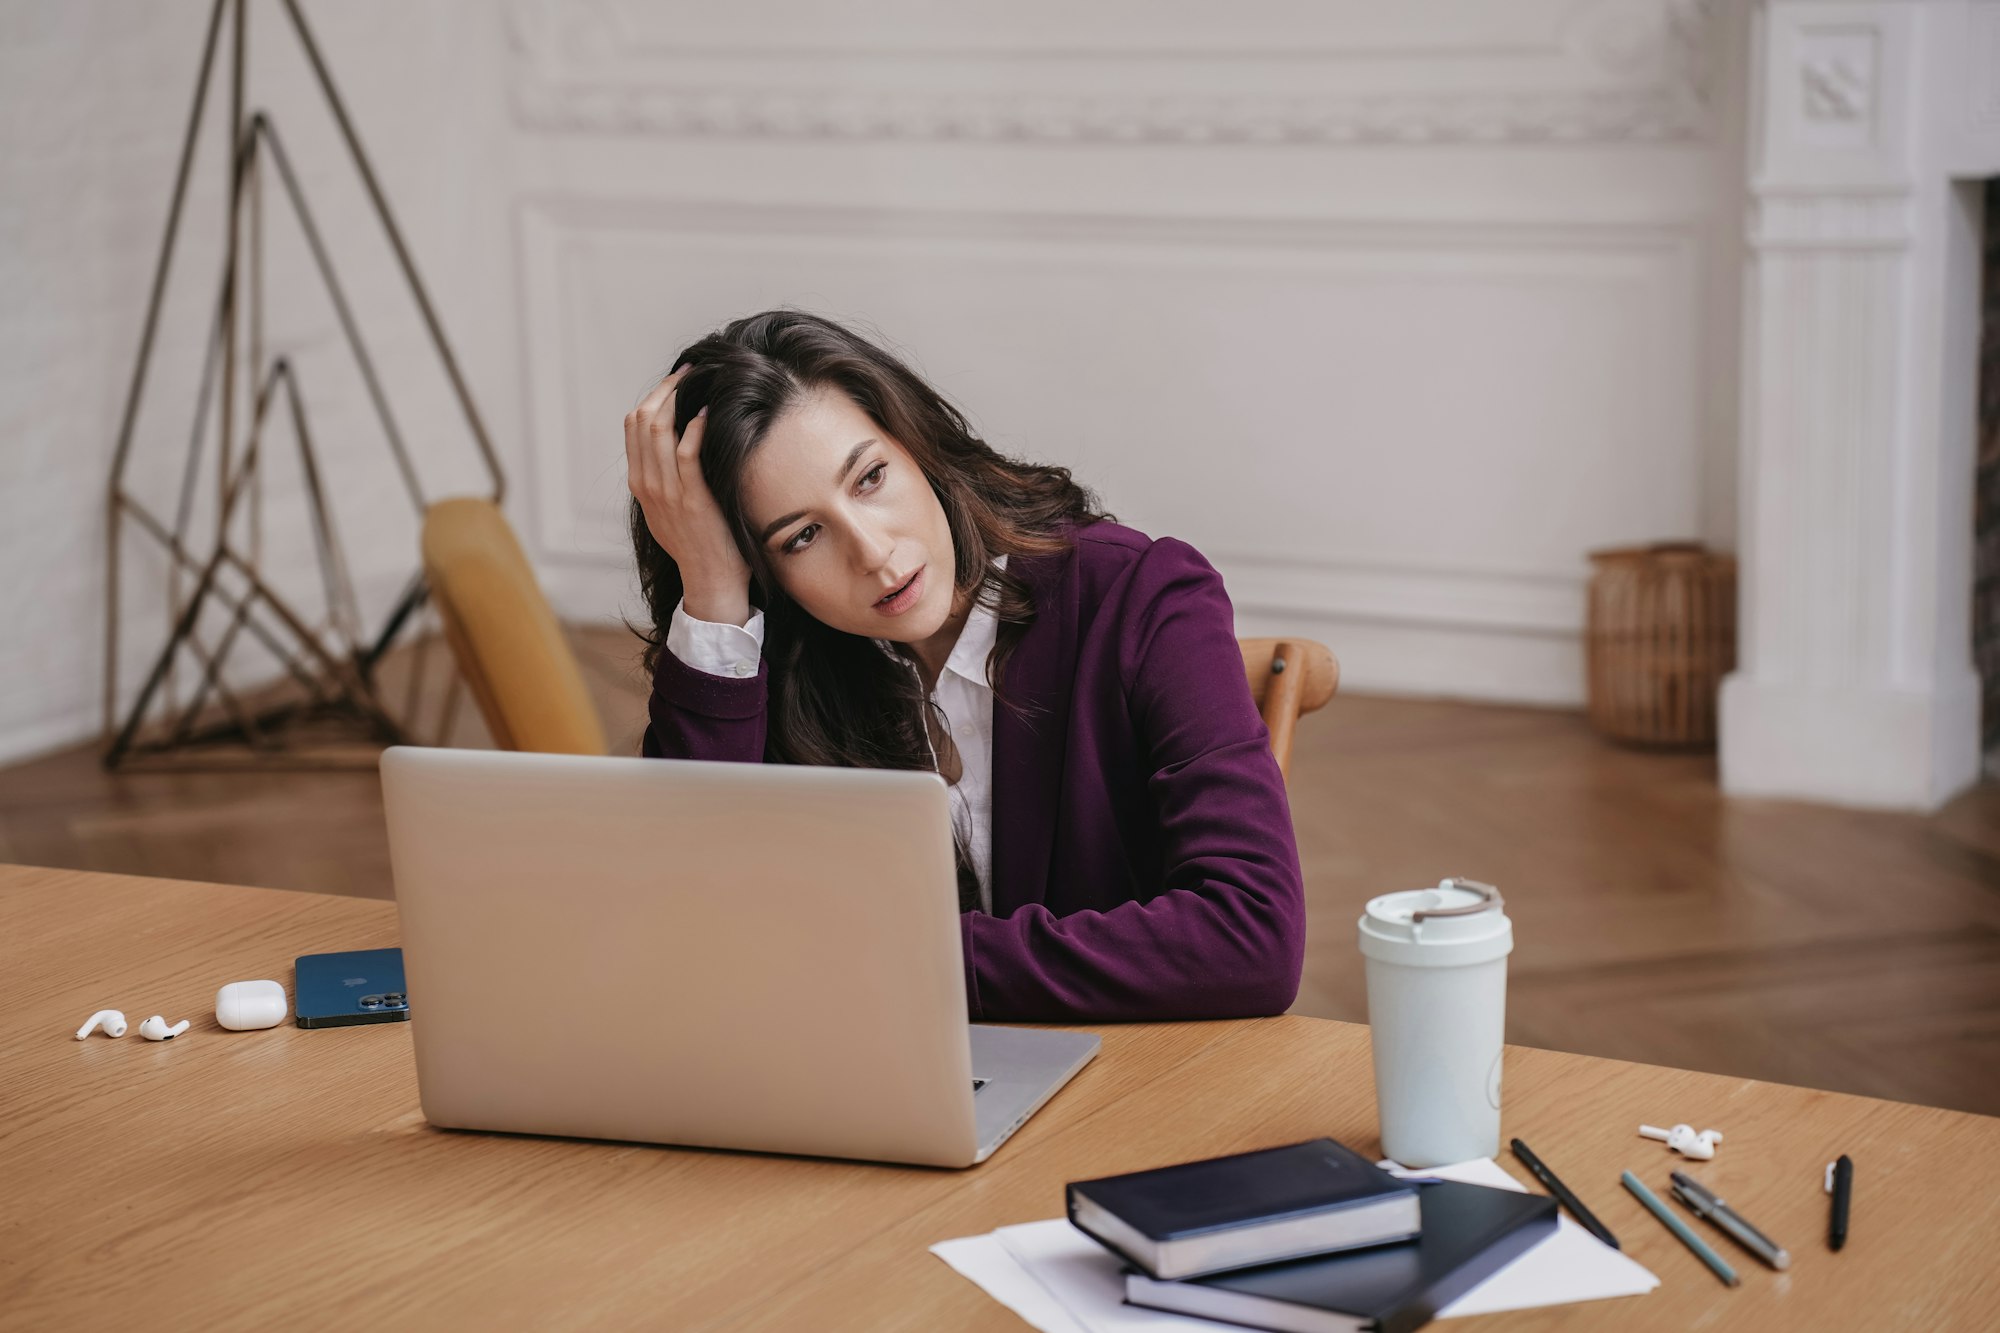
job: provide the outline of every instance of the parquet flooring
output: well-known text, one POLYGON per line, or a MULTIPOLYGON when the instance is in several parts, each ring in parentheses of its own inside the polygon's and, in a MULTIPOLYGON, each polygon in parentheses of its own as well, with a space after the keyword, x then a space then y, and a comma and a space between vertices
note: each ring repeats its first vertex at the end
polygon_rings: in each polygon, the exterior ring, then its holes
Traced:
MULTIPOLYGON (((1353 923, 1368 896, 1463 873, 1501 885, 1516 926, 1507 1029, 1514 1042, 2000 1114, 2000 783, 1985 782, 1929 818, 1719 796, 1712 757, 1646 754, 1609 746, 1570 712, 1342 695, 1299 729, 1290 782, 1312 920, 1298 1013, 1363 1020, 1366 1006, 1353 923)), ((391 891, 378 790, 372 772, 104 774, 87 746, 0 771, 0 860, 383 897, 391 891)), ((635 752, 645 700, 629 637, 618 630, 580 631, 579 651, 615 744, 635 752)), ((460 710, 455 744, 485 743, 471 707, 460 710)))

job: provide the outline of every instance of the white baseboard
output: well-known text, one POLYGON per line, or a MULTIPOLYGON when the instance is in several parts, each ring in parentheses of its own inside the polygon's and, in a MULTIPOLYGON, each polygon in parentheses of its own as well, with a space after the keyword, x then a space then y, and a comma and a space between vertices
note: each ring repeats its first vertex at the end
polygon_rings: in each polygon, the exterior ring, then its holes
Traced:
POLYGON ((1800 683, 1763 682, 1738 673, 1723 682, 1720 721, 1720 771, 1723 790, 1730 795, 1785 797, 1869 808, 1934 811, 1979 778, 1979 681, 1969 670, 1934 691, 1838 688, 1800 683))

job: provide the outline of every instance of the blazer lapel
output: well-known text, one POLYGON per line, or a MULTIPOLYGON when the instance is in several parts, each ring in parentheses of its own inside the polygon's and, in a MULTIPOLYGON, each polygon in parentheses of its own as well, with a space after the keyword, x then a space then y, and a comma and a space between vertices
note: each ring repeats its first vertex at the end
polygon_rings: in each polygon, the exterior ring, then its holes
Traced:
POLYGON ((1074 550, 1057 556, 1009 560, 1033 588, 1038 614, 1006 666, 1003 683, 1010 698, 1029 707, 1025 716, 997 699, 994 707, 992 822, 992 897, 994 914, 1004 918, 1025 904, 1044 901, 1050 880, 1053 844, 1059 812, 1077 653, 1076 634, 1079 588, 1074 550))

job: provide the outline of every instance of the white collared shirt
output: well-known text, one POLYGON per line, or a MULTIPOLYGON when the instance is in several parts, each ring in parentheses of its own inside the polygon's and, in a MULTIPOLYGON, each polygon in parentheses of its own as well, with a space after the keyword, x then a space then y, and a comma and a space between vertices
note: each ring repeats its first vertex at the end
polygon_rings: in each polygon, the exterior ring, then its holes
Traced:
MULTIPOLYGON (((991 914, 993 691, 986 672, 987 660, 997 640, 998 618, 990 606, 975 604, 945 664, 932 697, 945 716, 961 760, 961 778, 948 789, 954 830, 964 837, 979 886, 981 911, 991 914)), ((712 675, 739 678, 754 676, 763 645, 764 615, 757 610, 744 626, 699 621, 678 606, 672 615, 665 646, 683 664, 712 675)), ((915 672, 916 666, 899 656, 890 640, 876 639, 874 643, 915 672)), ((1005 569, 1005 555, 994 561, 998 568, 1005 569)))

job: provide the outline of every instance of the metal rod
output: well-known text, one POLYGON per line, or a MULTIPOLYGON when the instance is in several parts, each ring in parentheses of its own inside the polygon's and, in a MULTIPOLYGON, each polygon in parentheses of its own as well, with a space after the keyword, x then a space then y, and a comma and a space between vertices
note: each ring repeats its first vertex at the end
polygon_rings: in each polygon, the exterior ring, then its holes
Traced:
POLYGON ((192 166, 224 9, 229 0, 214 0, 186 132, 140 338, 140 343, 114 452, 112 479, 114 489, 120 481, 128 458, 139 405, 148 370, 161 309, 192 166))
MULTIPOLYGON (((245 153, 246 192, 250 208, 249 235, 249 303, 248 365, 254 390, 257 376, 264 365, 263 338, 264 215, 262 174, 254 136, 245 153)), ((249 517, 251 558, 254 563, 263 563, 263 523, 265 487, 261 478, 251 491, 249 517)))
POLYGON ((231 490, 237 339, 237 293, 235 279, 238 268, 241 199, 243 182, 241 165, 244 153, 243 110, 246 52, 246 0, 233 0, 231 93, 228 132, 230 175, 230 192, 226 226, 226 266, 230 275, 225 285, 225 341, 219 457, 217 539, 219 545, 227 541, 228 506, 219 503, 231 490))
POLYGON ((217 554, 229 561, 298 637, 321 661, 323 668, 348 685, 348 695, 358 709, 369 715, 387 735, 394 739, 401 739, 401 729, 374 696, 372 688, 350 662, 345 662, 330 653, 298 616, 263 582, 256 572, 234 551, 226 547, 217 554))
MULTIPOLYGON (((251 632, 285 666, 290 674, 313 692, 316 702, 327 698, 319 681, 303 668, 270 631, 252 619, 247 625, 251 632)), ((128 500, 124 506, 135 521, 166 548, 171 557, 189 569, 198 568, 199 562, 176 541, 164 525, 141 506, 128 500)), ((223 601, 225 607, 233 609, 240 603, 219 586, 210 593, 223 601)), ((245 605, 253 599, 244 598, 245 605)))
POLYGON ((363 656, 364 668, 372 673, 374 666, 385 654, 410 614, 424 604, 428 597, 428 588, 425 576, 421 569, 407 584, 376 642, 363 656))
POLYGON ((263 582, 252 566, 231 548, 225 546, 217 552, 218 558, 231 564, 246 581, 251 591, 271 609, 315 659, 321 668, 337 678, 344 675, 344 664, 338 656, 326 647, 290 606, 263 582))
POLYGON ((403 713, 404 724, 413 730, 420 712, 423 669, 427 660, 430 636, 419 631, 415 636, 411 651, 411 662, 405 694, 403 713))
POLYGON ((354 355, 415 509, 421 514, 426 505, 420 482, 360 331, 285 149, 272 123, 261 113, 253 118, 252 133, 268 143, 308 245, 326 285, 340 323, 354 355))
POLYGON ((118 625, 120 584, 121 486, 150 360, 195 151, 226 0, 214 0, 193 99, 140 338, 140 342, 117 437, 107 504, 107 571, 106 652, 102 726, 107 740, 115 724, 118 669, 118 625))
MULTIPOLYGON (((205 663, 206 669, 193 697, 165 744, 170 748, 185 740, 212 690, 217 691, 235 716, 234 697, 220 678, 220 662, 225 658, 248 614, 252 599, 245 597, 239 603, 217 647, 215 659, 205 663)), ((251 563, 261 563, 255 547, 258 536, 254 513, 264 489, 260 445, 274 380, 284 377, 288 397, 296 404, 296 393, 285 362, 281 359, 257 388, 258 415, 252 424, 249 447, 242 473, 248 487, 253 516, 251 563)), ((254 746, 262 742, 253 723, 243 716, 238 718, 247 742, 254 746)), ((253 302, 251 314, 253 331, 260 320, 253 302)), ((189 645, 198 647, 198 637, 190 635, 189 645)), ((254 331, 251 339, 253 346, 260 341, 254 331)), ((257 246, 253 228, 253 251, 257 246)))
POLYGON ((489 438, 439 320, 335 85, 296 0, 284 0, 285 7, 297 32, 418 305, 451 382, 493 484, 492 500, 498 505, 504 495, 504 478, 489 438))
MULTIPOLYGON (((375 641, 363 649, 359 593, 345 556, 295 366, 279 361, 266 370, 266 171, 258 156, 266 142, 375 408, 410 500, 421 517, 427 505, 420 478, 296 170, 269 116, 247 107, 248 0, 214 0, 199 74, 106 497, 107 589, 104 719, 107 767, 134 751, 164 681, 170 708, 183 645, 203 670, 192 700, 173 728, 167 749, 207 730, 200 717, 218 695, 236 730, 257 745, 258 717, 228 686, 224 667, 246 630, 265 645, 320 706, 350 709, 373 721, 381 735, 396 741, 405 731, 375 694, 374 669, 429 594, 421 570, 411 578, 375 641), (208 342, 173 531, 123 488, 151 359, 225 20, 230 20, 229 189, 224 271, 208 342), (329 614, 323 631, 310 627, 258 572, 264 555, 266 480, 261 439, 276 390, 283 388, 292 415, 329 614), (119 729, 118 634, 123 534, 127 517, 166 546, 170 634, 119 729), (198 562, 186 544, 214 397, 221 394, 215 550, 198 562), (212 653, 201 636, 201 617, 212 595, 232 613, 212 653), (237 570, 249 591, 232 597, 220 573, 225 564, 237 570), (244 530, 247 501, 248 559, 231 536, 244 530), (335 653, 322 635, 345 640, 345 655, 335 653), (184 603, 182 577, 199 572, 184 603)), ((283 3, 433 342, 499 500, 505 492, 500 463, 432 301, 298 1, 283 3)), ((411 723, 422 699, 426 645, 420 644, 414 660, 411 723)), ((448 734, 464 683, 454 673, 448 683, 442 725, 448 734)))
MULTIPOLYGON (((227 543, 227 526, 244 481, 254 467, 259 435, 253 427, 243 468, 231 477, 223 492, 218 517, 218 542, 184 611, 175 618, 175 626, 140 692, 127 721, 104 758, 105 767, 114 767, 132 744, 155 694, 167 675, 193 625, 224 558, 235 558, 227 543)), ((325 658, 322 647, 294 621, 288 610, 264 588, 265 599, 312 651, 325 658)), ((255 409, 255 419, 260 422, 268 406, 270 388, 268 384, 255 409)), ((254 587, 263 589, 252 570, 243 569, 254 587)))
POLYGON ((204 671, 193 700, 172 730, 165 744, 169 749, 185 742, 211 691, 216 693, 232 722, 254 747, 263 740, 253 721, 241 708, 234 694, 221 679, 220 668, 245 620, 249 602, 240 601, 212 656, 201 647, 198 634, 190 634, 186 644, 203 663, 204 671))
MULTIPOLYGON (((190 522, 211 404, 223 348, 223 323, 234 283, 234 271, 225 266, 211 326, 175 516, 174 531, 176 537, 184 542, 190 522)), ((170 624, 182 611, 180 563, 169 563, 166 578, 170 624)), ((175 708, 176 680, 174 670, 170 667, 166 685, 167 706, 170 712, 175 708)))
POLYGON ((273 366, 273 375, 284 377, 300 459, 331 624, 338 629, 351 657, 360 658, 358 603, 350 575, 333 526, 333 518, 325 500, 316 455, 301 395, 288 361, 281 357, 273 366))
POLYGON ((193 597, 177 620, 174 628, 140 691, 126 722, 104 759, 104 767, 115 767, 132 743, 143 722, 154 692, 159 688, 181 643, 187 636, 201 607, 205 591, 213 581, 228 547, 220 544, 204 568, 193 597))

